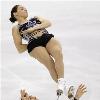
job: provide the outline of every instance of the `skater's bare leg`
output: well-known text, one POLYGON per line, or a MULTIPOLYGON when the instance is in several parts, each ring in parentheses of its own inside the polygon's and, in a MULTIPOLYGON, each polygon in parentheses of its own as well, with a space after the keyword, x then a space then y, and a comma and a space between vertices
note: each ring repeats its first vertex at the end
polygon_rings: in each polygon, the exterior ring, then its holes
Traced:
POLYGON ((51 38, 51 39, 47 44, 46 46, 47 50, 50 54, 55 60, 55 68, 58 76, 58 80, 60 78, 64 78, 64 65, 63 60, 62 49, 60 44, 55 38, 51 38))
POLYGON ((30 54, 30 56, 34 57, 36 59, 41 63, 44 65, 45 65, 45 66, 48 70, 52 78, 56 83, 58 78, 58 77, 57 73, 55 69, 55 65, 54 61, 47 51, 45 47, 40 46, 35 48, 34 48, 30 54))
POLYGON ((65 84, 66 82, 64 78, 64 67, 63 58, 62 49, 61 45, 58 40, 53 37, 53 39, 52 37, 48 43, 47 42, 46 48, 49 53, 55 60, 55 68, 58 76, 58 80, 57 85, 58 86, 57 91, 57 95, 58 97, 65 92, 64 91, 64 90, 66 86, 65 84))

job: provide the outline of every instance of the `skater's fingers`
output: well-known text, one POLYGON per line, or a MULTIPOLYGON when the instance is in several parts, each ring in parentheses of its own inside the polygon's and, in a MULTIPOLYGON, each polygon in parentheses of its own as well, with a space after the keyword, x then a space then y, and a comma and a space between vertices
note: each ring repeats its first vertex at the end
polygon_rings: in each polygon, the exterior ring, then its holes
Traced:
POLYGON ((79 88, 81 88, 83 84, 81 84, 80 83, 79 88))
POLYGON ((23 89, 22 92, 25 92, 25 89, 23 89))
POLYGON ((22 93, 22 90, 19 91, 22 93))
POLYGON ((82 95, 86 92, 88 91, 85 90, 81 90, 83 91, 80 91, 81 96, 82 95))
POLYGON ((83 91, 80 93, 80 97, 85 93, 88 91, 83 91))
POLYGON ((36 96, 30 96, 30 100, 38 100, 36 96))
POLYGON ((82 92, 84 93, 88 92, 86 91, 82 92))
POLYGON ((30 98, 35 99, 36 99, 35 95, 33 98, 33 96, 30 98))
POLYGON ((78 89, 77 92, 82 93, 87 90, 85 89, 87 88, 81 88, 83 89, 78 89))
POLYGON ((24 97, 25 95, 27 98, 28 94, 29 93, 25 93, 24 97))
POLYGON ((85 85, 83 83, 79 88, 81 89, 85 87, 85 85))
POLYGON ((84 89, 80 90, 81 93, 84 93, 84 91, 87 91, 85 87, 84 89))
POLYGON ((86 89, 86 87, 84 86, 80 88, 77 88, 81 90, 86 89))
POLYGON ((77 98, 80 98, 86 91, 87 93, 85 85, 81 84, 78 88, 76 92, 75 98, 76 97, 77 98))
POLYGON ((29 95, 27 94, 29 93, 25 92, 26 95, 29 95))
POLYGON ((21 93, 25 92, 23 91, 25 90, 20 90, 21 93))
POLYGON ((21 93, 20 91, 22 98, 25 94, 25 90, 21 90, 21 93))
POLYGON ((21 90, 21 93, 25 93, 25 90, 21 90))
POLYGON ((28 92, 27 94, 26 92, 24 96, 28 98, 29 98, 28 92))
POLYGON ((21 97, 28 97, 28 94, 27 93, 23 93, 22 92, 21 97))
POLYGON ((87 89, 86 87, 85 87, 80 90, 83 91, 87 89))
POLYGON ((84 93, 87 92, 86 88, 85 90, 81 91, 84 93))
POLYGON ((85 87, 81 87, 83 86, 82 84, 80 88, 79 86, 77 90, 78 91, 83 91, 81 90, 85 87))
POLYGON ((82 83, 78 86, 81 87, 85 84, 82 83))
POLYGON ((25 97, 22 97, 21 100, 29 100, 25 97))
POLYGON ((84 86, 82 84, 78 87, 80 89, 84 86))

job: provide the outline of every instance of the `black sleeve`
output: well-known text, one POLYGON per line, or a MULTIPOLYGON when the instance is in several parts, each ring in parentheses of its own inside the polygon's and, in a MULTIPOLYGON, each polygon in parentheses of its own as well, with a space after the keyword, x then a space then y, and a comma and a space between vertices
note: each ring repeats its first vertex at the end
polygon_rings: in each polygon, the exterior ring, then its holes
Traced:
POLYGON ((19 31, 23 31, 28 29, 28 27, 26 27, 27 23, 23 24, 19 29, 19 31))
POLYGON ((41 22, 38 18, 34 17, 35 18, 31 18, 31 21, 36 21, 36 24, 41 24, 41 22))

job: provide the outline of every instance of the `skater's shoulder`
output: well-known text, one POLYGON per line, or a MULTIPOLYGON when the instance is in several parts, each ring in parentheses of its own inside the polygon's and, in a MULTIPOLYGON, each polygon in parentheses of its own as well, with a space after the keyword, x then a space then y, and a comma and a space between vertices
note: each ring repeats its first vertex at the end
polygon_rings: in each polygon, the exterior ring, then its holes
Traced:
POLYGON ((12 31, 18 30, 19 26, 18 28, 18 25, 13 25, 12 27, 12 31))
POLYGON ((13 25, 12 28, 12 34, 18 34, 19 32, 19 27, 16 23, 16 25, 13 25))

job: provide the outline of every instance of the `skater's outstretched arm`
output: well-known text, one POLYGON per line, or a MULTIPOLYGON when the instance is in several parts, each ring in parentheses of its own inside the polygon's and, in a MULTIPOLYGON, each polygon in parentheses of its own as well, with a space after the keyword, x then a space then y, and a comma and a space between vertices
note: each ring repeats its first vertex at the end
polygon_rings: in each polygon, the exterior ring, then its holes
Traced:
POLYGON ((82 95, 86 92, 88 92, 86 90, 86 86, 82 84, 78 87, 78 88, 75 95, 75 100, 79 100, 82 95))

